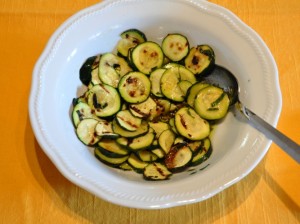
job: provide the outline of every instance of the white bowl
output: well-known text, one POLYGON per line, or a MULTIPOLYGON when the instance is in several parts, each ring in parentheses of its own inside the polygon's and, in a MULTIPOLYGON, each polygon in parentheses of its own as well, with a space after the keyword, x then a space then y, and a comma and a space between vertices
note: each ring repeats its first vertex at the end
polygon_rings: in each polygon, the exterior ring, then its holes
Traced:
POLYGON ((241 88, 241 98, 245 105, 271 124, 275 126, 278 120, 281 108, 281 95, 278 80, 277 67, 269 50, 261 38, 250 28, 231 12, 215 4, 199 0, 114 0, 103 2, 81 11, 67 20, 53 35, 35 66, 33 76, 29 107, 31 123, 36 137, 41 147, 64 176, 79 186, 108 201, 124 206, 149 209, 170 207, 202 201, 214 195, 245 177, 261 160, 272 142, 241 119, 236 119, 233 113, 229 113, 224 121, 217 127, 212 141, 214 151, 209 160, 197 167, 197 172, 192 175, 190 171, 174 175, 170 180, 156 182, 146 181, 138 174, 110 168, 98 161, 88 149, 76 137, 70 116, 72 99, 80 95, 82 90, 78 72, 85 59, 93 55, 113 50, 121 32, 130 28, 136 28, 142 30, 149 39, 160 43, 163 37, 170 32, 178 32, 187 36, 190 41, 191 45, 206 43, 211 45, 214 49, 216 54, 216 62, 228 68, 238 77, 241 88))

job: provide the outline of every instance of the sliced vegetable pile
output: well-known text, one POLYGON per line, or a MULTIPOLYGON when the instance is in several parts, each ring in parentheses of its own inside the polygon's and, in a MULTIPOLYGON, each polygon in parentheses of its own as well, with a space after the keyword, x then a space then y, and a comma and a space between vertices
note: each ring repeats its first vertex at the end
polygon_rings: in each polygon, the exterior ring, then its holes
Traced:
POLYGON ((85 145, 94 147, 95 156, 101 161, 109 166, 126 170, 133 170, 143 175, 146 180, 162 180, 167 179, 175 172, 182 171, 188 167, 198 165, 207 159, 213 153, 210 140, 211 122, 224 117, 228 111, 229 103, 228 95, 220 88, 201 82, 201 76, 208 75, 215 65, 215 55, 213 49, 207 45, 199 45, 191 48, 188 40, 185 36, 176 33, 167 35, 163 40, 161 46, 154 42, 148 41, 144 33, 136 29, 131 29, 123 32, 117 46, 117 55, 110 52, 88 58, 80 68, 80 79, 87 87, 87 91, 81 96, 73 100, 73 109, 72 116, 77 136, 85 145))

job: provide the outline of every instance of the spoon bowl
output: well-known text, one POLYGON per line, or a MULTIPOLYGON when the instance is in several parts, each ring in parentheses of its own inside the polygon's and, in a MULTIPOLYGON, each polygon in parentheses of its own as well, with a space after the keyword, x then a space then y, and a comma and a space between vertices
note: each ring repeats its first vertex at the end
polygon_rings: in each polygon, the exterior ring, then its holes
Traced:
POLYGON ((239 93, 240 89, 239 87, 237 78, 227 69, 219 65, 215 65, 215 67, 209 75, 201 77, 200 81, 222 88, 228 95, 230 100, 230 106, 236 106, 241 113, 245 116, 251 125, 261 132, 280 147, 286 152, 296 161, 300 164, 300 146, 261 118, 242 104, 242 103, 239 99, 239 93))

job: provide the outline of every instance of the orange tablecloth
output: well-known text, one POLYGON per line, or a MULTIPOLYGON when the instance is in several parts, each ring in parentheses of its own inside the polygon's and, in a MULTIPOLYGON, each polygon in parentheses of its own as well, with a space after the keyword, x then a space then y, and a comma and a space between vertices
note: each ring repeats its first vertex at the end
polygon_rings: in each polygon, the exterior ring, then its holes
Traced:
MULTIPOLYGON (((83 190, 71 183, 62 176, 42 151, 35 138, 29 121, 28 110, 28 99, 33 67, 49 38, 56 28, 66 19, 79 10, 98 2, 97 0, 32 0, 28 1, 18 0, 0 0, 0 73, 1 91, 0 154, 0 223, 131 223, 168 223, 172 224, 203 223, 300 223, 300 166, 290 158, 273 143, 266 156, 253 172, 241 181, 217 195, 203 202, 190 205, 167 209, 150 211, 121 207, 102 200, 83 190)), ((300 4, 300 0, 244 0, 240 1, 224 0, 210 0, 231 10, 261 35, 273 54, 278 65, 283 101, 283 106, 278 128, 300 144, 300 4)))

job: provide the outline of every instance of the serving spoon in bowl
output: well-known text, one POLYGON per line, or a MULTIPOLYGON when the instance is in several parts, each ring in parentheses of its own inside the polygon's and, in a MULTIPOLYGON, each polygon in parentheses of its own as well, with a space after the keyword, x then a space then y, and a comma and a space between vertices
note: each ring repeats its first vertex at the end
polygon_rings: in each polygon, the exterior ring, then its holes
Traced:
POLYGON ((239 99, 239 91, 240 91, 238 82, 235 76, 227 69, 221 66, 217 65, 209 75, 201 77, 201 81, 217 86, 221 88, 228 94, 230 101, 230 106, 236 106, 239 111, 245 116, 251 125, 264 134, 264 135, 275 143, 294 159, 296 161, 300 164, 300 146, 295 142, 272 126, 257 115, 246 107, 243 104, 239 99))

